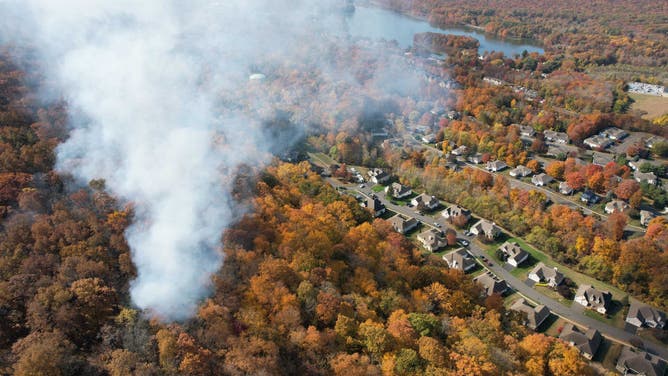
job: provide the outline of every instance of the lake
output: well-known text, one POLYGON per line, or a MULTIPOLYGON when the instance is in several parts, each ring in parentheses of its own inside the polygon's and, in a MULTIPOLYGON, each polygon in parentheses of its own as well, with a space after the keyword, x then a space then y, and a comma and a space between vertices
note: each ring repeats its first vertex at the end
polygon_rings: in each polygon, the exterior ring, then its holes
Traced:
POLYGON ((411 46, 413 42, 413 37, 415 33, 430 32, 467 36, 475 38, 480 42, 479 53, 481 54, 485 51, 493 51, 502 52, 507 56, 520 55, 523 51, 544 53, 543 49, 537 45, 531 44, 524 40, 500 39, 492 37, 474 29, 459 27, 454 27, 442 29, 433 27, 427 22, 408 17, 395 12, 375 7, 369 7, 357 6, 355 12, 350 14, 347 18, 350 36, 374 39, 396 40, 403 49, 411 46))

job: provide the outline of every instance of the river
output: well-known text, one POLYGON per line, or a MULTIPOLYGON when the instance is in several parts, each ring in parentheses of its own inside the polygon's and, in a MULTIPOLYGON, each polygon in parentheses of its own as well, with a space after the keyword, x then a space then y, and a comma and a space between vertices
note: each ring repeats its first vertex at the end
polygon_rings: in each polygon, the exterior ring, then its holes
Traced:
POLYGON ((525 40, 500 39, 492 37, 474 29, 461 27, 453 27, 442 29, 433 27, 427 22, 408 17, 395 12, 375 7, 357 6, 355 11, 347 17, 349 32, 351 36, 364 38, 394 40, 403 48, 411 46, 413 42, 413 37, 415 33, 430 32, 467 36, 475 38, 480 42, 479 53, 486 51, 493 51, 502 52, 507 56, 512 56, 520 54, 525 50, 529 52, 537 52, 542 54, 544 50, 540 47, 525 40))

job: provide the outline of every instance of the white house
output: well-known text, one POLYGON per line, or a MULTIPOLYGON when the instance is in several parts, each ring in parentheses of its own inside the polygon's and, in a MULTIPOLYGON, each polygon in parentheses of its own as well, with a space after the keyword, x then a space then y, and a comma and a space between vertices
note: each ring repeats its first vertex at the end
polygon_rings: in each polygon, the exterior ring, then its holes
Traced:
POLYGON ((574 301, 584 306, 597 311, 602 314, 605 314, 609 308, 612 298, 611 292, 605 291, 601 291, 596 289, 590 285, 581 285, 578 289, 575 295, 574 301))

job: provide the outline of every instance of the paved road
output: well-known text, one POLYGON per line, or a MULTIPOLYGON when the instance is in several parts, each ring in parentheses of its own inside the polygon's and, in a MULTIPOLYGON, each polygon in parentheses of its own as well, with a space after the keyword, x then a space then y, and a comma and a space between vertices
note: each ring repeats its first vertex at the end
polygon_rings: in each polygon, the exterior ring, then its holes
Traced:
MULTIPOLYGON (((647 351, 668 360, 668 348, 659 345, 645 340, 635 335, 584 315, 582 309, 568 307, 538 292, 511 274, 499 264, 490 258, 482 248, 475 241, 471 241, 468 247, 471 254, 478 258, 485 256, 490 263, 483 266, 499 277, 503 279, 515 290, 520 294, 537 304, 542 304, 548 307, 551 312, 578 325, 599 330, 604 337, 622 344, 629 345, 631 340, 641 341, 647 351)), ((416 212, 413 208, 392 204, 385 196, 384 192, 377 193, 372 191, 370 186, 365 185, 362 187, 356 184, 344 184, 336 179, 328 178, 328 182, 335 187, 345 187, 349 191, 368 196, 375 194, 385 205, 391 211, 420 220, 424 225, 434 228, 446 228, 447 224, 441 216, 437 215, 433 217, 416 212)), ((461 232, 457 232, 458 238, 471 239, 464 236, 461 232)))
MULTIPOLYGON (((511 188, 518 188, 528 190, 536 190, 542 192, 555 203, 565 205, 574 208, 578 208, 582 210, 583 214, 588 215, 595 214, 607 219, 607 214, 596 212, 592 210, 588 207, 576 202, 570 200, 559 193, 553 191, 543 187, 538 187, 532 184, 508 177, 509 184, 511 188)), ((442 151, 432 146, 421 143, 408 135, 403 138, 416 146, 430 149, 436 152, 440 155, 444 155, 442 151)), ((644 232, 646 229, 633 225, 627 224, 624 230, 631 232, 644 232)), ((477 164, 466 162, 465 165, 469 167, 478 169, 493 174, 498 174, 489 171, 477 164)))

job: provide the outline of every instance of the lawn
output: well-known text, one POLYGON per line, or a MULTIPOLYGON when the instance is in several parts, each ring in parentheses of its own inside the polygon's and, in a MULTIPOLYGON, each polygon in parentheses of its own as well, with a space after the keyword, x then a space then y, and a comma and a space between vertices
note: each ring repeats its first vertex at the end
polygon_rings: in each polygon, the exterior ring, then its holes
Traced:
POLYGON ((378 184, 379 185, 375 185, 370 189, 374 192, 378 193, 384 190, 385 188, 385 186, 378 184))
MULTIPOLYGON (((514 269, 509 273, 520 279, 525 279, 529 272, 537 262, 542 261, 547 259, 547 256, 529 246, 520 238, 510 238, 506 241, 516 242, 525 250, 529 253, 529 258, 518 267, 514 269)), ((502 264, 505 263, 496 257, 496 251, 506 240, 493 243, 487 246, 486 251, 490 258, 502 264)))
POLYGON ((663 114, 668 112, 668 97, 662 97, 642 94, 630 93, 629 96, 636 102, 631 105, 631 110, 638 110, 647 113, 642 116, 643 119, 651 120, 663 114))
POLYGON ((572 305, 574 301, 570 299, 567 299, 562 296, 555 290, 549 287, 545 286, 534 286, 534 289, 540 293, 568 307, 572 305))
POLYGON ((560 333, 560 329, 562 329, 564 325, 569 322, 556 315, 552 314, 541 324, 541 332, 546 335, 554 337, 558 337, 560 333))
POLYGON ((616 362, 621 352, 623 345, 615 342, 610 341, 609 339, 603 338, 602 342, 596 355, 594 356, 593 361, 597 361, 601 363, 606 369, 615 370, 616 362))
POLYGON ((625 319, 627 311, 627 307, 618 301, 613 301, 608 315, 603 315, 599 313, 589 309, 584 309, 584 315, 605 323, 612 326, 620 328, 624 328, 625 324, 625 319))

